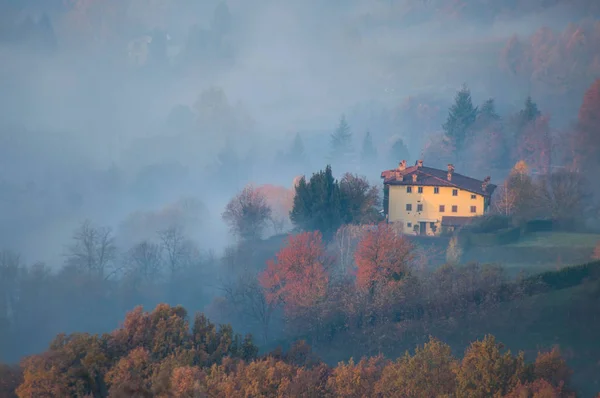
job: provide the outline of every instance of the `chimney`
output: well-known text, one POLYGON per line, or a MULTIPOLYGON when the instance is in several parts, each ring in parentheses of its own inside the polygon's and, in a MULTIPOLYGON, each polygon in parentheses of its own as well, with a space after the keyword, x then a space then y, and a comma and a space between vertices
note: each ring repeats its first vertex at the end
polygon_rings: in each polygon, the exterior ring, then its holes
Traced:
POLYGON ((447 180, 450 181, 452 180, 452 175, 454 172, 454 168, 453 164, 448 164, 447 180))
POLYGON ((482 187, 482 189, 485 193, 490 182, 491 178, 492 177, 488 176, 483 180, 482 187))
POLYGON ((423 160, 417 160, 417 164, 416 164, 418 168, 422 168, 423 166, 423 160))
POLYGON ((406 160, 402 160, 399 164, 398 169, 400 171, 404 171, 406 168, 406 160))
POLYGON ((417 180, 417 175, 415 172, 413 175, 412 173, 412 179, 414 184, 417 180))

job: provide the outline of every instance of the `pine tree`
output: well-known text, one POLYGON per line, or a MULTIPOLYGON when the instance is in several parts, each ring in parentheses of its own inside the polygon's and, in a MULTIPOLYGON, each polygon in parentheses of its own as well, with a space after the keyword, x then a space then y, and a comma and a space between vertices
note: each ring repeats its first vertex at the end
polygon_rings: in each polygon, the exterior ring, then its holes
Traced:
POLYGON ((365 165, 370 165, 376 160, 377 156, 377 152, 374 146, 371 134, 368 130, 364 137, 362 145, 361 156, 361 162, 365 165))
POLYGON ((296 133, 295 137, 289 152, 289 158, 288 158, 291 163, 297 164, 302 164, 306 161, 306 157, 305 148, 301 137, 299 133, 296 133))
POLYGON ((531 128, 531 126, 538 118, 541 114, 536 103, 535 103, 529 95, 525 101, 524 108, 519 111, 514 120, 512 141, 510 146, 513 150, 511 160, 516 161, 520 160, 519 154, 517 148, 523 145, 523 141, 527 131, 531 128))
POLYGON ((392 145, 390 149, 388 157, 389 157, 389 163, 393 165, 398 163, 403 160, 408 160, 410 157, 408 149, 404 142, 401 138, 398 138, 392 145))
POLYGON ((470 129, 475 121, 478 113, 478 108, 473 105, 470 91, 465 84, 458 92, 455 97, 455 103, 450 107, 448 116, 446 121, 442 126, 446 136, 452 143, 456 150, 460 152, 464 147, 465 142, 470 129))
POLYGON ((485 120, 487 122, 495 121, 500 120, 500 116, 498 114, 495 105, 495 101, 492 97, 483 103, 479 109, 478 117, 485 120))
POLYGON ((531 96, 527 96, 524 107, 519 113, 519 118, 520 126, 523 127, 528 123, 533 121, 537 119, 541 114, 536 103, 532 100, 531 96))
POLYGON ((346 120, 345 115, 342 115, 339 123, 335 131, 331 136, 331 161, 339 161, 348 162, 353 150, 352 145, 352 134, 350 130, 350 127, 346 120))

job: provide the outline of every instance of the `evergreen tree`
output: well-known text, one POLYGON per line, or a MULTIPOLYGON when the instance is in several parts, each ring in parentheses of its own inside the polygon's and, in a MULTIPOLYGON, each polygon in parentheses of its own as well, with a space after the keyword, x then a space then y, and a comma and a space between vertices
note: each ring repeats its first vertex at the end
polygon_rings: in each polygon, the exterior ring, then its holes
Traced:
POLYGON ((496 110, 495 101, 492 97, 483 103, 479 109, 478 118, 485 120, 487 122, 497 121, 500 120, 500 116, 498 114, 496 110))
POLYGON ((347 162, 352 153, 352 134, 350 130, 350 127, 346 120, 345 115, 341 116, 338 126, 335 131, 331 136, 331 160, 336 161, 342 161, 347 162))
POLYGON ((541 114, 536 103, 532 100, 531 96, 527 96, 524 107, 519 113, 519 123, 521 128, 527 124, 537 119, 541 114))
POLYGON ((477 117, 478 109, 473 105, 470 91, 465 84, 458 92, 455 97, 455 103, 450 107, 448 116, 446 121, 442 126, 446 136, 452 143, 456 150, 460 152, 464 147, 465 142, 471 128, 477 117))
POLYGON ((398 138, 392 145, 390 149, 388 157, 389 157, 389 164, 395 165, 396 164, 403 160, 407 160, 410 158, 408 149, 404 142, 401 138, 398 138))
POLYGON ((362 145, 361 156, 361 161, 363 165, 372 165, 376 160, 377 156, 377 152, 374 146, 371 133, 367 131, 364 137, 362 145))
POLYGON ((326 169, 312 175, 308 183, 303 177, 296 187, 293 208, 290 213, 290 217, 293 223, 302 230, 311 231, 317 230, 322 232, 323 236, 328 238, 332 236, 341 224, 342 217, 341 212, 341 205, 339 184, 334 178, 332 174, 331 166, 327 165, 326 169))
POLYGON ((296 133, 295 137, 289 152, 289 161, 295 164, 304 164, 306 160, 306 156, 305 149, 302 139, 299 133, 296 133))
POLYGON ((512 150, 511 160, 515 162, 521 160, 516 149, 522 145, 526 135, 526 132, 531 129, 533 124, 541 114, 536 103, 535 103, 529 95, 525 101, 524 106, 513 119, 513 133, 511 139, 512 141, 510 146, 512 150))

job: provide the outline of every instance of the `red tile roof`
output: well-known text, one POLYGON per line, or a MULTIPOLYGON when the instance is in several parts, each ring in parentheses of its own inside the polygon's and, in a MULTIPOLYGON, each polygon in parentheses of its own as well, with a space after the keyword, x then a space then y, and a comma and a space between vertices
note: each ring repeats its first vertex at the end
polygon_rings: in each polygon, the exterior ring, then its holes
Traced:
POLYGON ((485 196, 491 196, 495 189, 496 185, 488 183, 486 189, 483 189, 484 181, 472 178, 453 172, 450 182, 447 178, 448 171, 424 166, 420 167, 416 166, 407 167, 401 171, 397 169, 388 170, 381 173, 381 177, 386 185, 406 185, 454 187, 485 196), (417 174, 417 181, 413 182, 413 175, 417 174))

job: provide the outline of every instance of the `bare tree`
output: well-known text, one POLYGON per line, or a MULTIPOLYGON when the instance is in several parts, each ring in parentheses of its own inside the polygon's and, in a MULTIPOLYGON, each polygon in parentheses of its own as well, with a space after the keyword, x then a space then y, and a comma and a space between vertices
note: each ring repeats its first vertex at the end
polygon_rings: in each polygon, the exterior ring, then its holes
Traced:
POLYGON ((148 282, 154 282, 158 277, 160 273, 163 259, 163 248, 158 244, 147 241, 144 241, 137 244, 128 251, 126 262, 128 265, 128 272, 136 278, 148 282))
POLYGON ((197 252, 192 242, 186 238, 181 227, 177 226, 173 226, 159 232, 159 236, 161 243, 161 247, 165 256, 165 260, 171 279, 174 279, 176 274, 182 269, 190 265, 194 260, 195 255, 197 252))
POLYGON ((340 272, 345 273, 349 271, 354 264, 354 253, 356 249, 356 246, 367 229, 365 225, 357 225, 347 224, 340 227, 335 234, 333 242, 339 254, 338 256, 340 268, 340 272))
POLYGON ((566 170, 558 170, 542 177, 539 184, 540 204, 545 213, 549 215, 552 219, 569 223, 576 223, 583 220, 587 205, 586 200, 588 196, 584 180, 579 173, 566 170))
POLYGON ((517 194, 509 185, 508 179, 504 181, 504 182, 497 192, 494 202, 494 206, 497 213, 507 216, 510 216, 514 213, 517 202, 517 194))
POLYGON ((247 186, 228 203, 222 215, 223 220, 228 224, 232 233, 239 238, 246 240, 260 239, 262 236, 272 213, 271 207, 267 204, 266 197, 252 186, 247 186))
POLYGON ((258 282, 256 273, 247 272, 238 276, 234 280, 222 284, 221 289, 224 293, 227 301, 238 315, 244 317, 249 317, 258 323, 265 343, 269 340, 269 327, 274 312, 276 308, 276 304, 267 300, 263 289, 258 282))
POLYGON ((67 256, 67 264, 90 274, 95 274, 102 278, 107 278, 117 272, 116 266, 110 274, 106 275, 107 268, 114 265, 117 251, 114 240, 111 228, 107 227, 95 227, 89 220, 85 220, 81 225, 74 233, 73 237, 74 243, 68 247, 67 256))
POLYGON ((286 219, 283 217, 275 215, 270 216, 270 220, 272 224, 274 233, 278 235, 282 233, 286 225, 286 219))

